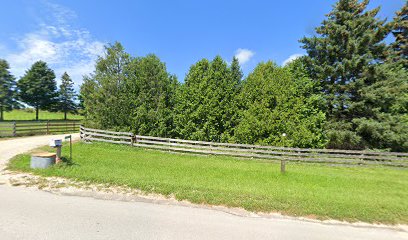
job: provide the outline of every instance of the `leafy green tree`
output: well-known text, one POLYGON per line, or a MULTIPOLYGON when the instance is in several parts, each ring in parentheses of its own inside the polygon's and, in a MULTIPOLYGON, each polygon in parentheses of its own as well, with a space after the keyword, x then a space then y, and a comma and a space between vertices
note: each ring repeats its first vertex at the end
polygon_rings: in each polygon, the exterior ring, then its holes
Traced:
POLYGON ((81 87, 81 95, 83 98, 83 104, 85 108, 85 113, 87 124, 93 126, 105 129, 114 128, 120 128, 124 126, 130 126, 130 122, 128 121, 129 109, 125 109, 126 99, 124 98, 125 92, 125 83, 126 79, 125 69, 131 60, 131 56, 126 52, 121 44, 117 42, 112 45, 106 46, 104 56, 99 57, 96 64, 94 73, 84 77, 83 83, 81 87))
POLYGON ((83 99, 84 113, 86 118, 87 124, 107 129, 117 129, 129 131, 139 134, 155 136, 172 136, 173 132, 173 120, 172 109, 174 105, 174 97, 176 89, 178 85, 176 78, 168 73, 165 65, 159 58, 154 55, 148 55, 145 57, 132 58, 124 49, 120 43, 116 43, 107 47, 105 55, 99 58, 97 62, 95 72, 89 76, 86 76, 81 87, 81 98, 83 99))
POLYGON ((75 102, 76 94, 73 86, 74 84, 72 80, 69 75, 68 75, 65 71, 61 78, 61 84, 59 90, 59 103, 58 110, 64 112, 64 118, 66 121, 67 117, 67 113, 71 112, 76 114, 78 106, 75 102))
POLYGON ((396 15, 391 23, 391 27, 393 36, 394 36, 395 40, 391 45, 391 49, 390 58, 394 61, 401 62, 406 69, 408 69, 408 1, 406 1, 405 4, 400 11, 397 12, 396 15))
POLYGON ((177 93, 177 101, 175 111, 175 118, 176 132, 179 137, 189 139, 211 141, 227 141, 231 140, 238 111, 235 97, 239 89, 239 84, 242 74, 236 60, 233 60, 232 66, 234 70, 228 66, 226 62, 218 55, 211 62, 206 59, 204 59, 191 66, 184 83, 177 93))
POLYGON ((243 105, 240 113, 241 119, 235 130, 235 141, 240 143, 259 144, 282 146, 311 147, 322 147, 325 143, 325 138, 323 130, 323 125, 325 121, 325 114, 319 109, 322 99, 320 95, 316 94, 316 83, 309 78, 301 61, 295 61, 285 67, 280 67, 271 62, 260 63, 248 77, 244 80, 240 100, 243 105))
POLYGON ((3 112, 6 111, 11 110, 14 105, 16 104, 15 97, 15 87, 16 85, 14 77, 10 72, 9 69, 9 65, 6 60, 0 59, 0 121, 4 120, 3 112))
POLYGON ((42 61, 36 61, 31 67, 25 74, 17 83, 19 91, 19 96, 22 101, 36 109, 36 120, 38 120, 39 110, 50 110, 56 101, 57 94, 56 90, 57 90, 54 71, 48 67, 46 63, 42 61))
POLYGON ((372 111, 363 105, 362 89, 375 83, 377 79, 375 75, 377 66, 383 62, 386 56, 387 45, 383 41, 390 31, 386 23, 376 17, 380 8, 366 10, 369 0, 339 0, 320 27, 316 28, 317 35, 312 37, 306 37, 300 40, 309 55, 303 59, 307 64, 311 78, 319 81, 325 97, 327 116, 330 122, 327 126, 330 128, 328 133, 330 138, 329 147, 364 148, 364 136, 359 135, 356 130, 358 126, 353 123, 353 119, 366 116, 367 111, 372 111))

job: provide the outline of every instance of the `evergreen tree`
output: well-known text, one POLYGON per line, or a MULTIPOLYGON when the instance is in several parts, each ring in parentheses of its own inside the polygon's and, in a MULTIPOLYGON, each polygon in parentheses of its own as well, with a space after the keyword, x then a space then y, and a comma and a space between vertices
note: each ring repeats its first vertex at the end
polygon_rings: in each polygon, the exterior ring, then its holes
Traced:
POLYGON ((356 118, 364 117, 369 109, 363 105, 362 89, 375 83, 376 67, 384 60, 386 53, 386 45, 383 41, 389 32, 384 20, 376 18, 379 8, 366 11, 369 0, 339 0, 320 27, 316 28, 317 36, 303 38, 300 42, 303 43, 303 48, 307 50, 308 55, 304 59, 307 64, 311 78, 319 81, 325 96, 327 117, 331 122, 328 126, 331 139, 328 147, 353 148, 361 148, 365 147, 362 141, 363 136, 358 135, 356 131, 357 125, 351 122, 356 118), (344 143, 342 146, 337 143, 344 143))
POLYGON ((6 111, 11 110, 14 105, 16 104, 15 97, 15 88, 16 84, 14 78, 10 72, 9 69, 9 65, 6 60, 0 59, 0 121, 4 120, 3 112, 6 111))
POLYGON ((239 63, 238 59, 235 57, 234 56, 230 67, 231 71, 231 75, 234 82, 238 84, 241 83, 242 77, 243 79, 243 74, 240 66, 239 63))
POLYGON ((260 63, 249 76, 245 79, 240 97, 243 107, 240 112, 241 119, 235 130, 235 141, 240 143, 272 145, 277 146, 314 147, 322 147, 325 143, 325 138, 322 127, 325 121, 325 114, 319 109, 322 99, 320 95, 316 94, 316 84, 307 75, 305 69, 300 60, 297 60, 284 67, 279 67, 272 62, 260 63))
POLYGON ((366 86, 361 89, 362 100, 361 103, 366 109, 365 116, 359 117, 352 120, 356 132, 361 138, 362 143, 365 147, 374 148, 389 149, 393 151, 408 151, 408 71, 397 61, 392 63, 385 63, 377 67, 375 76, 377 79, 374 84, 366 86))
POLYGON ((152 136, 171 137, 173 134, 173 109, 175 102, 175 93, 178 86, 177 78, 167 72, 166 65, 156 56, 151 54, 144 57, 140 57, 133 59, 126 69, 128 77, 126 83, 126 100, 123 104, 127 104, 125 108, 129 109, 129 118, 131 121, 131 130, 138 134, 152 136))
POLYGON ((56 90, 57 90, 54 71, 48 67, 46 63, 42 61, 37 61, 32 65, 30 69, 26 71, 25 75, 19 80, 17 84, 19 91, 19 96, 22 101, 31 106, 35 108, 36 112, 36 120, 38 120, 39 110, 50 110, 56 101, 57 94, 56 90))
POLYGON ((178 92, 175 113, 176 132, 180 138, 209 141, 229 141, 232 137, 237 111, 235 102, 235 97, 239 88, 239 67, 234 63, 234 72, 228 67, 226 62, 221 57, 217 56, 211 62, 206 59, 201 60, 191 67, 186 77, 185 82, 178 92))
POLYGON ((76 95, 73 86, 73 82, 69 75, 65 72, 64 73, 61 78, 61 83, 59 93, 59 109, 57 110, 60 110, 64 112, 64 118, 66 121, 67 117, 67 113, 72 112, 74 113, 77 112, 77 105, 75 102, 76 95))
POLYGON ((392 32, 393 36, 395 37, 395 41, 391 44, 391 48, 390 57, 393 61, 402 63, 405 69, 408 69, 408 1, 406 1, 405 4, 400 11, 397 12, 395 17, 391 24, 392 32))

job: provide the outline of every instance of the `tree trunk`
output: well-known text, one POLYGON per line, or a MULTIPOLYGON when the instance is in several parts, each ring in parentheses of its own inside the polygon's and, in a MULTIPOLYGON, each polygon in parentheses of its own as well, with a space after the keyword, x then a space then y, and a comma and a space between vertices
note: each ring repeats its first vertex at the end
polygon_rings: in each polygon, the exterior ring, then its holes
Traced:
POLYGON ((39 113, 39 109, 37 105, 36 110, 36 119, 38 122, 39 113))
POLYGON ((67 113, 68 112, 64 111, 64 120, 67 120, 67 113))
POLYGON ((3 106, 0 106, 0 121, 3 121, 4 120, 3 113, 3 106))

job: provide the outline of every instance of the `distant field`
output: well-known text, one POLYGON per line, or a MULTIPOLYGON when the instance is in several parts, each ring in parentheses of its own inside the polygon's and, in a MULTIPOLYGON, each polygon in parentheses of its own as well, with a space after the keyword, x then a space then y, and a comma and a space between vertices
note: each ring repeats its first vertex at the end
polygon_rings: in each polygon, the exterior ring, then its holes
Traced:
MULTIPOLYGON (((36 117, 35 110, 33 109, 26 109, 22 110, 15 110, 8 112, 4 112, 4 120, 8 121, 11 120, 35 120, 35 115, 36 117)), ((64 117, 64 113, 60 112, 56 112, 40 111, 39 114, 39 120, 62 120, 64 117)), ((68 120, 78 120, 83 119, 83 116, 79 115, 69 114, 67 116, 68 120)))
MULTIPOLYGON (((408 223, 408 171, 404 169, 397 169, 382 167, 338 167, 314 164, 287 164, 287 174, 281 175, 279 164, 260 160, 243 160, 231 157, 178 154, 125 146, 100 143, 86 144, 77 142, 73 147, 73 165, 61 165, 42 170, 33 170, 29 168, 30 154, 19 155, 10 162, 9 168, 13 170, 25 171, 44 176, 56 176, 92 182, 127 186, 149 192, 153 192, 175 197, 179 200, 187 200, 196 203, 244 208, 251 211, 278 212, 289 215, 302 216, 323 219, 331 218, 340 220, 388 223, 408 223)), ((65 145, 62 152, 66 158, 69 149, 65 145)), ((47 147, 42 150, 56 151, 47 147)))

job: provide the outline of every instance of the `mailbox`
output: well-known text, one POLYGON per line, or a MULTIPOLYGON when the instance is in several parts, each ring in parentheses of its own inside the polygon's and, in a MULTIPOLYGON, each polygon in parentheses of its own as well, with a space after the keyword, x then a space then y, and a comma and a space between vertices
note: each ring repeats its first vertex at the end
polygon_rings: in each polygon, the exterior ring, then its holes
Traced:
POLYGON ((52 139, 50 142, 49 146, 52 147, 61 147, 62 145, 62 140, 60 139, 52 139))

